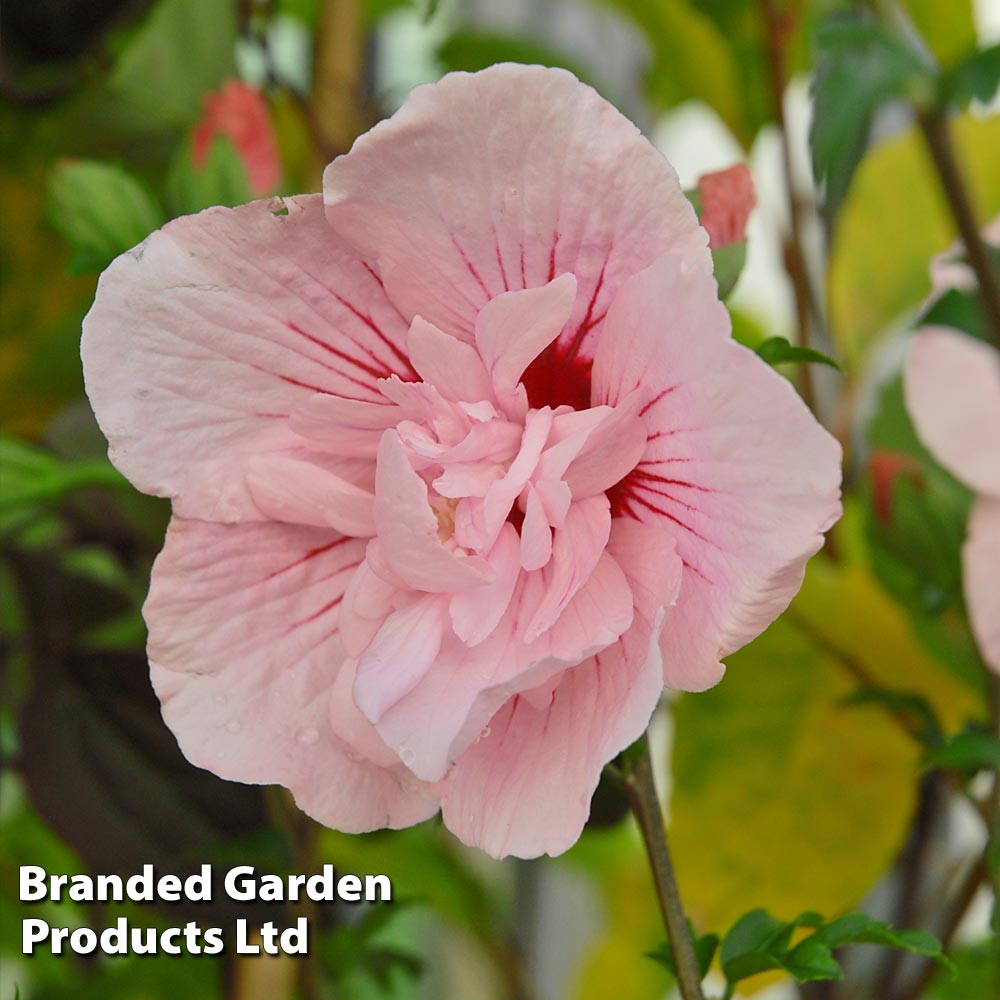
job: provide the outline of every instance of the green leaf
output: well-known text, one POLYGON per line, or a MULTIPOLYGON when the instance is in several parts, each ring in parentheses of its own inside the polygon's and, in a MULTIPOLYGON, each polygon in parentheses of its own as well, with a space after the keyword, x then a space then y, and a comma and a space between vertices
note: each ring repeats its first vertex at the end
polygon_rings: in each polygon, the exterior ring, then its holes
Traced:
MULTIPOLYGON (((701 936, 697 935, 690 920, 687 923, 699 971, 703 979, 707 975, 720 942, 718 935, 710 933, 701 936)), ((646 956, 654 960, 665 968, 676 978, 676 968, 672 952, 667 942, 661 942, 656 948, 646 953, 646 956)))
POLYGON ((924 758, 924 764, 929 768, 937 767, 953 769, 964 773, 973 774, 981 770, 1000 768, 1000 740, 985 730, 973 727, 969 727, 953 736, 945 743, 927 753, 924 758))
POLYGON ((144 13, 138 23, 128 22, 111 38, 115 57, 107 74, 92 85, 79 88, 79 95, 59 105, 43 120, 47 132, 58 145, 89 156, 122 156, 135 163, 158 163, 170 156, 185 133, 202 117, 204 96, 236 75, 235 56, 238 5, 230 0, 155 0, 150 4, 139 4, 144 13))
POLYGON ((974 292, 954 288, 947 291, 933 302, 920 319, 918 325, 935 325, 951 327, 960 330, 987 342, 991 340, 992 334, 979 296, 974 292))
POLYGON ((711 106, 744 146, 748 149, 757 130, 768 118, 766 93, 761 76, 741 80, 741 60, 731 44, 732 37, 715 22, 709 12, 690 0, 604 0, 607 5, 632 19, 643 32, 652 49, 652 59, 646 74, 645 85, 650 99, 660 107, 669 108, 691 99, 701 100, 711 106))
POLYGON ((460 30, 449 36, 438 49, 437 56, 446 70, 473 72, 481 70, 497 63, 508 62, 543 65, 568 69, 582 81, 594 85, 594 80, 588 70, 563 53, 528 36, 467 30, 460 30))
POLYGON ((231 142, 223 135, 216 135, 213 139, 204 163, 195 167, 191 143, 187 142, 180 147, 171 166, 167 181, 167 200, 172 213, 176 215, 192 214, 216 205, 231 207, 245 203, 252 198, 246 169, 242 160, 231 142))
POLYGON ((814 84, 814 113, 810 133, 810 144, 815 178, 824 186, 824 206, 829 218, 836 213, 847 191, 856 168, 866 150, 875 113, 887 102, 903 98, 924 101, 935 85, 932 72, 910 45, 885 25, 863 14, 841 12, 828 16, 817 32, 817 57, 814 84))
POLYGON ((721 950, 722 967, 730 988, 741 980, 764 971, 782 969, 801 982, 842 978, 842 971, 832 951, 849 944, 873 944, 895 948, 933 958, 946 967, 950 964, 943 954, 940 943, 931 935, 921 931, 897 930, 862 913, 853 913, 826 923, 818 913, 807 912, 788 922, 778 920, 763 909, 757 909, 740 918, 723 940, 721 950), (794 931, 804 927, 813 928, 813 932, 794 946, 790 944, 794 931))
POLYGON ((1000 45, 993 46, 974 52, 956 65, 942 79, 942 93, 945 100, 964 105, 974 99, 987 103, 995 96, 1000 85, 1000 45))
POLYGON ((911 719, 911 730, 916 740, 924 747, 937 747, 944 743, 944 738, 941 724, 933 707, 926 698, 917 692, 891 689, 874 686, 864 686, 844 699, 841 704, 848 706, 879 705, 898 715, 911 719))
POLYGON ((138 244, 165 220, 163 209, 141 183, 120 166, 89 160, 63 160, 56 165, 50 177, 46 210, 51 223, 69 244, 71 251, 69 269, 72 274, 99 272, 115 258, 138 244))
POLYGON ((0 434, 0 534, 5 534, 25 519, 45 510, 75 489, 88 486, 127 486, 126 480, 105 460, 83 460, 76 462, 64 462, 47 451, 10 436, 0 434))
POLYGON ((757 346, 756 353, 769 364, 774 365, 789 362, 818 363, 826 365, 842 372, 842 368, 836 361, 819 351, 809 348, 792 345, 785 337, 774 336, 765 340, 757 346))
POLYGON ((719 297, 724 300, 731 294, 739 279, 746 261, 746 241, 742 240, 711 250, 714 264, 714 273, 718 286, 719 297))
POLYGON ((950 975, 948 970, 940 969, 929 987, 928 1000, 995 1000, 1000 984, 1000 947, 995 937, 965 947, 957 948, 950 953, 957 971, 950 975))

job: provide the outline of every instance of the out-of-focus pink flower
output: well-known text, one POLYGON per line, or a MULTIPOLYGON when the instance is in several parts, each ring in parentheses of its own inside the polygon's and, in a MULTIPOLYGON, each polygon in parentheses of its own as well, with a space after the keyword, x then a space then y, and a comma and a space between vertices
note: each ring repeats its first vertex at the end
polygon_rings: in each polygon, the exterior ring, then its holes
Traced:
POLYGON ((965 598, 972 629, 986 664, 1000 674, 1000 351, 971 337, 945 328, 928 327, 917 336, 908 356, 904 373, 905 402, 919 437, 941 465, 976 492, 963 549, 963 579, 965 598))
POLYGON ((697 692, 721 679, 721 658, 754 637, 786 607, 839 508, 839 449, 782 377, 731 338, 728 314, 717 297, 703 232, 669 165, 614 108, 563 70, 504 65, 419 88, 393 118, 377 126, 326 169, 324 193, 177 219, 109 267, 85 324, 83 350, 88 391, 118 466, 141 490, 173 498, 174 516, 145 607, 153 682, 188 759, 229 778, 288 785, 302 808, 327 825, 350 831, 412 824, 439 810, 458 837, 497 856, 557 854, 577 840, 603 765, 644 732, 664 685, 697 692))
POLYGON ((281 180, 281 167, 276 140, 266 101, 258 90, 237 80, 229 80, 218 90, 206 96, 204 100, 204 114, 192 135, 192 151, 195 167, 201 167, 206 159, 213 139, 218 135, 226 137, 233 145, 245 166, 252 193, 259 195, 272 191, 281 180))
POLYGON ((877 449, 870 455, 868 463, 872 489, 873 506, 876 518, 885 527, 891 526, 893 513, 892 506, 893 491, 899 479, 905 477, 910 479, 919 486, 922 486, 919 465, 913 457, 906 454, 885 449, 877 449))
POLYGON ((701 204, 701 223, 709 234, 710 246, 714 249, 745 240, 747 222, 756 202, 755 189, 751 173, 745 164, 739 163, 722 170, 705 174, 698 178, 697 188, 701 204))

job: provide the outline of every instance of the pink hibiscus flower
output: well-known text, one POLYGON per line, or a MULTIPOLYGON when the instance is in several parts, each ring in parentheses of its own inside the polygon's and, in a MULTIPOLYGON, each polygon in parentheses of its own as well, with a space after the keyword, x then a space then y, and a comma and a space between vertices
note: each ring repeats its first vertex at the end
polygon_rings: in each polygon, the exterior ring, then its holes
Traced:
POLYGON ((950 329, 929 327, 918 335, 909 353, 904 371, 905 402, 919 437, 939 463, 978 494, 972 508, 963 549, 963 587, 971 626, 984 660, 990 668, 1000 674, 1000 352, 985 343, 950 329))
POLYGON ((190 760, 230 779, 288 786, 305 812, 348 832, 413 824, 439 810, 454 834, 496 856, 558 854, 578 839, 603 765, 642 734, 664 687, 701 691, 722 677, 721 658, 759 633, 787 606, 822 535, 839 514, 839 450, 785 380, 731 338, 728 314, 717 298, 705 236, 668 163, 613 107, 565 71, 507 64, 424 87, 326 169, 323 194, 214 210, 172 222, 108 268, 84 327, 86 385, 117 466, 142 490, 173 499, 174 517, 145 604, 152 678, 165 716, 190 760))

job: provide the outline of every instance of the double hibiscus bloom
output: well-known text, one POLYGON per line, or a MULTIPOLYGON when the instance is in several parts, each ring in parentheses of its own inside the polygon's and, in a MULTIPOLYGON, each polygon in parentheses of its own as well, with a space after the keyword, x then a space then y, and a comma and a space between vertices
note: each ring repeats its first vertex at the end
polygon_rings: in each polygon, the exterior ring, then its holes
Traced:
POLYGON ((786 607, 839 508, 839 450, 785 380, 731 338, 728 314, 717 296, 707 238, 669 165, 611 105, 563 70, 507 65, 425 86, 326 169, 323 194, 216 209, 176 220, 110 265, 85 324, 83 350, 87 388, 117 466, 141 489, 173 500, 174 515, 145 606, 152 678, 167 720, 190 760, 230 779, 287 785, 303 809, 326 824, 349 832, 413 824, 439 811, 456 836, 497 856, 559 854, 579 837, 603 765, 642 734, 664 688, 701 691, 722 677, 720 658, 754 637, 786 607))

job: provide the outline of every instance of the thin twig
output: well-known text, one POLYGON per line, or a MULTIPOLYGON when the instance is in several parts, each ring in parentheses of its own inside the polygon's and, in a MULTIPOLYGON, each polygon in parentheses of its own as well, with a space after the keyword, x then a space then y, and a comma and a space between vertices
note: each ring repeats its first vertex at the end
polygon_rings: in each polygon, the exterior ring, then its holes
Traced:
POLYGON ((984 310, 996 344, 1000 348, 1000 283, 990 261, 986 245, 980 233, 966 185, 952 145, 948 122, 942 110, 935 109, 919 115, 919 123, 944 193, 967 253, 969 264, 977 278, 984 310))
MULTIPOLYGON (((783 242, 784 263, 793 289, 795 304, 799 346, 810 347, 809 332, 814 299, 801 240, 802 224, 800 206, 794 179, 790 144, 784 108, 784 96, 787 83, 785 64, 785 52, 790 25, 787 15, 780 15, 773 0, 758 0, 765 29, 768 75, 774 117, 779 129, 782 165, 789 218, 789 227, 783 242)), ((816 413, 816 401, 811 368, 807 363, 799 366, 800 390, 802 397, 812 411, 816 413)))
POLYGON ((701 985, 701 975, 683 908, 668 847, 666 833, 655 785, 648 741, 644 738, 641 752, 623 778, 623 786, 642 833, 651 867, 658 899, 683 1000, 704 1000, 701 985))

